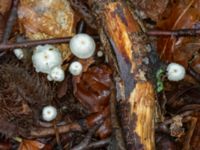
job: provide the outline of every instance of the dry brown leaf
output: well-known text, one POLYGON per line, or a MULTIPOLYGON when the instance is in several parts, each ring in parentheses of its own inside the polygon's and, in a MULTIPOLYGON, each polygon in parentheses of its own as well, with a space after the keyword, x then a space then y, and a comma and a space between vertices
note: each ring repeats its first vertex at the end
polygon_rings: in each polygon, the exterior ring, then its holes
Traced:
POLYGON ((11 8, 12 0, 5 0, 7 1, 3 0, 0 0, 0 13, 1 15, 5 15, 5 13, 9 12, 10 8, 11 8))
POLYGON ((18 150, 40 150, 45 147, 45 144, 39 142, 34 140, 27 140, 23 139, 22 142, 21 142, 19 147, 18 150))
POLYGON ((7 1, 3 0, 0 0, 0 41, 1 41, 3 34, 7 19, 8 15, 9 15, 9 11, 12 3, 12 0, 5 0, 7 1))
MULTIPOLYGON (((74 13, 70 6, 69 2, 65 0, 55 0, 51 1, 41 0, 21 0, 20 3, 18 10, 18 15, 19 21, 21 28, 21 32, 25 32, 26 36, 30 39, 35 40, 53 38, 57 37, 61 37, 72 36, 74 33, 74 13)), ((62 52, 64 60, 68 59, 71 53, 70 52, 67 44, 60 44, 58 47, 62 52)))
MULTIPOLYGON (((200 39, 192 37, 182 38, 164 37, 159 37, 157 43, 157 48, 161 58, 166 61, 174 61, 179 63, 187 67, 188 62, 191 58, 195 50, 196 51, 199 47, 199 45, 193 45, 190 43, 198 43, 200 39)), ((195 1, 191 1, 185 2, 181 1, 178 3, 174 3, 172 6, 170 13, 166 13, 169 15, 163 17, 166 19, 164 19, 159 21, 157 25, 157 28, 163 30, 171 30, 180 29, 191 28, 195 28, 197 24, 200 20, 199 21, 200 15, 200 11, 198 7, 196 6, 197 2, 195 1)))

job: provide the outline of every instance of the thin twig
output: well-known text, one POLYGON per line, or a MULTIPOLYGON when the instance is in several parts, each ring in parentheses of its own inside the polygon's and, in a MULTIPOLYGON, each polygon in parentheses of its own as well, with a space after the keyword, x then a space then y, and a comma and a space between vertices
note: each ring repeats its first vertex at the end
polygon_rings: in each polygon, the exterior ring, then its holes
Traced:
MULTIPOLYGON (((178 116, 183 117, 185 117, 191 115, 195 112, 195 110, 193 111, 187 111, 181 114, 178 114, 178 116)), ((173 122, 173 118, 176 117, 175 115, 174 117, 173 117, 170 119, 166 120, 162 123, 158 126, 161 126, 168 125, 172 123, 173 122)))
POLYGON ((6 29, 5 27, 2 43, 4 44, 7 43, 8 40, 12 32, 13 27, 15 23, 17 16, 17 9, 19 1, 20 0, 13 0, 13 3, 9 17, 6 25, 6 29))
POLYGON ((195 117, 189 117, 187 118, 189 122, 190 120, 190 126, 188 131, 187 132, 186 137, 185 135, 185 140, 183 144, 183 150, 190 150, 190 143, 195 129, 197 122, 197 118, 195 117))
POLYGON ((150 36, 173 36, 177 37, 192 36, 200 36, 200 29, 180 29, 178 30, 155 30, 147 31, 147 32, 146 34, 150 36))
POLYGON ((77 33, 83 33, 86 25, 84 21, 85 20, 81 20, 79 23, 77 33))
MULTIPOLYGON (((69 42, 72 37, 65 37, 63 38, 55 38, 51 39, 39 40, 27 41, 18 43, 8 44, 0 44, 0 51, 12 49, 19 48, 26 48, 35 46, 39 45, 48 44, 54 44, 69 43, 69 42)), ((99 37, 97 36, 92 36, 95 41, 99 41, 99 37)))
POLYGON ((56 120, 54 120, 53 125, 55 132, 57 145, 61 148, 62 146, 60 141, 60 137, 58 129, 56 124, 56 120))
POLYGON ((95 126, 91 129, 89 131, 82 142, 70 150, 82 150, 86 148, 91 140, 92 136, 100 126, 101 125, 97 125, 95 126))
POLYGON ((82 150, 92 150, 102 147, 109 145, 109 144, 111 140, 110 138, 106 138, 108 139, 104 139, 97 142, 94 142, 90 144, 84 149, 82 150))
POLYGON ((200 82, 200 74, 197 72, 189 65, 188 70, 187 68, 188 73, 198 81, 200 82))
MULTIPOLYGON (((83 130, 80 124, 78 123, 71 123, 71 124, 60 126, 57 127, 57 129, 60 134, 65 133, 79 131, 79 132, 83 130)), ((55 135, 55 131, 54 127, 50 127, 52 128, 38 128, 32 131, 31 132, 31 136, 34 137, 44 137, 52 135, 55 135)))

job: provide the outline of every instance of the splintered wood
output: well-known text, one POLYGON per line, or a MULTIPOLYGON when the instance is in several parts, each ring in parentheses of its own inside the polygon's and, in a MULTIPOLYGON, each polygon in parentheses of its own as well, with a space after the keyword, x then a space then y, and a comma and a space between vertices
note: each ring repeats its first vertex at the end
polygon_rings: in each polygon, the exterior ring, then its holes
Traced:
POLYGON ((151 63, 148 57, 151 50, 148 45, 145 41, 145 37, 141 30, 139 25, 136 20, 130 12, 128 8, 119 2, 109 3, 109 4, 105 6, 104 15, 103 21, 105 25, 104 29, 109 39, 117 59, 121 77, 124 83, 125 89, 125 94, 126 100, 123 100, 120 105, 121 121, 126 141, 127 149, 136 149, 153 150, 155 146, 154 143, 154 108, 155 102, 154 88, 150 79, 149 78, 151 63))

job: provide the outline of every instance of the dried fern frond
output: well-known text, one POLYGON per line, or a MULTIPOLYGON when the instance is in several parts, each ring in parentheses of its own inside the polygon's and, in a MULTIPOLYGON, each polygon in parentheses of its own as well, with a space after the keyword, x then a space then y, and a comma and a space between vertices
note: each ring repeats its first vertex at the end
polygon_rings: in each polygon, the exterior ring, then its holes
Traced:
MULTIPOLYGON (((7 124, 10 123, 10 126, 14 126, 20 128, 23 133, 19 132, 22 136, 25 132, 23 129, 30 130, 36 121, 35 120, 39 119, 39 115, 40 111, 44 105, 48 105, 50 103, 54 96, 53 90, 49 84, 45 79, 41 77, 37 74, 15 64, 1 64, 0 67, 0 121, 2 122, 5 120, 7 124)), ((3 128, 4 123, 0 123, 0 128, 3 128)), ((15 129, 14 132, 18 132, 15 129)), ((2 134, 7 134, 6 132, 2 134)), ((10 136, 10 134, 7 135, 10 136)), ((12 133, 15 134, 17 133, 12 133)))

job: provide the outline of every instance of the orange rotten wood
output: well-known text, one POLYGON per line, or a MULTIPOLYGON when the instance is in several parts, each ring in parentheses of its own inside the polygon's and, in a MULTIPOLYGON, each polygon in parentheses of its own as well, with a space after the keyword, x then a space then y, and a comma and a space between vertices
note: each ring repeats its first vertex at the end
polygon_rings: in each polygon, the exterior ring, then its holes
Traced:
POLYGON ((118 65, 120 71, 120 75, 124 83, 125 93, 125 99, 120 104, 121 123, 126 142, 127 149, 131 149, 138 150, 138 149, 151 150, 155 149, 154 138, 154 118, 155 100, 154 87, 151 81, 151 77, 148 76, 151 71, 150 62, 148 56, 151 50, 149 46, 145 41, 145 36, 135 18, 126 5, 120 2, 111 2, 104 6, 103 16, 102 18, 104 25, 104 29, 107 36, 110 42, 116 57, 118 65))

